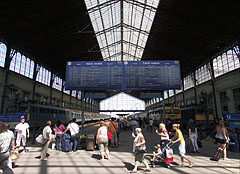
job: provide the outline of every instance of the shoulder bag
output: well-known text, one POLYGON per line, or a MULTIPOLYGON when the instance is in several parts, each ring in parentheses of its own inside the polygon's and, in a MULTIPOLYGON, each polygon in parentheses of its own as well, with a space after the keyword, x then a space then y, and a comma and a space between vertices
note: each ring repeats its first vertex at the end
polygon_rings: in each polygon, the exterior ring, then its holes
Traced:
POLYGON ((107 133, 108 139, 112 139, 112 135, 108 128, 108 126, 106 126, 107 130, 107 133))
POLYGON ((147 152, 145 143, 144 145, 138 146, 136 146, 136 153, 146 153, 147 152))
POLYGON ((47 142, 47 139, 44 138, 42 134, 39 134, 35 139, 35 140, 38 144, 43 145, 47 142))

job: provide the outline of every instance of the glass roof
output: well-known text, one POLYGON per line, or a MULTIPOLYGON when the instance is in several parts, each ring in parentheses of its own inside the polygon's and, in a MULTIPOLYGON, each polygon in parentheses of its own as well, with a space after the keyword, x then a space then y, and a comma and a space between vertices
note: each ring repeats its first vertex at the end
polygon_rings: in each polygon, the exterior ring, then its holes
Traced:
POLYGON ((154 18, 158 5, 160 0, 84 0, 93 26, 101 51, 104 60, 120 61, 122 57, 124 61, 125 60, 141 60, 143 53, 147 40, 154 18), (123 9, 122 14, 121 13, 121 9, 123 9))

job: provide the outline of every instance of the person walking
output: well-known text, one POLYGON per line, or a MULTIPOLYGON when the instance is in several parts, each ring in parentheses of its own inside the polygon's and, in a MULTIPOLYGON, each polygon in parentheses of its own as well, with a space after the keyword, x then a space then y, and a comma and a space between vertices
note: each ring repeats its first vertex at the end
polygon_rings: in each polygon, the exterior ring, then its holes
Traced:
POLYGON ((51 127, 51 122, 50 120, 46 122, 46 126, 44 127, 43 131, 42 135, 43 133, 43 138, 48 141, 46 141, 46 142, 42 147, 41 157, 40 160, 42 160, 42 161, 47 159, 46 156, 48 148, 50 141, 50 135, 52 132, 50 125, 51 127))
POLYGON ((135 135, 136 137, 136 133, 137 123, 135 119, 134 118, 131 122, 131 128, 135 135))
POLYGON ((17 132, 16 147, 17 152, 19 152, 20 144, 21 146, 21 142, 22 140, 23 149, 24 147, 23 153, 27 152, 26 145, 26 139, 29 138, 29 124, 27 123, 25 123, 25 118, 26 117, 22 116, 21 117, 20 123, 16 125, 15 130, 17 132))
POLYGON ((194 152, 200 153, 199 152, 199 150, 197 142, 198 134, 197 128, 192 119, 190 119, 189 122, 189 127, 188 125, 189 129, 188 127, 189 133, 189 138, 191 141, 193 146, 194 152))
MULTIPOLYGON (((217 132, 215 136, 216 141, 218 145, 219 150, 218 151, 222 152, 223 150, 224 159, 225 161, 230 160, 227 157, 226 147, 228 142, 229 142, 229 137, 227 136, 228 132, 227 134, 227 129, 225 128, 223 120, 220 120, 218 125, 216 125, 216 130, 217 132)), ((218 158, 217 154, 219 155, 222 153, 217 153, 212 159, 211 157, 211 160, 218 161, 219 158, 218 158)))
POLYGON ((184 138, 180 129, 180 124, 173 124, 173 130, 177 131, 176 132, 176 134, 170 141, 174 144, 178 142, 180 143, 179 146, 179 155, 181 159, 181 167, 184 167, 184 159, 188 161, 189 163, 189 167, 190 169, 193 165, 192 161, 189 160, 185 155, 186 152, 185 147, 185 142, 184 138), (174 141, 172 140, 177 139, 174 141))
POLYGON ((151 119, 149 121, 149 129, 152 133, 153 125, 154 121, 151 119))
MULTIPOLYGON (((5 123, 5 124, 7 128, 7 132, 11 135, 9 136, 13 136, 11 147, 14 147, 10 149, 13 150, 14 150, 15 143, 15 139, 14 134, 10 129, 10 125, 7 123, 5 123)), ((8 164, 9 168, 13 169, 11 168, 13 168, 12 162, 12 159, 13 158, 9 157, 8 164)))
POLYGON ((0 167, 3 171, 3 174, 13 174, 13 170, 9 167, 9 151, 14 149, 14 142, 13 140, 14 138, 13 134, 9 133, 8 130, 7 125, 4 123, 0 123, 0 167))
POLYGON ((104 121, 102 121, 104 120, 100 121, 100 129, 99 127, 97 132, 96 139, 96 144, 98 144, 99 149, 101 157, 101 160, 105 160, 104 159, 105 154, 108 160, 110 159, 110 155, 108 147, 108 139, 107 132, 109 131, 107 126, 106 126, 104 121))
POLYGON ((70 125, 67 126, 67 128, 64 132, 64 133, 68 131, 69 130, 70 130, 71 138, 71 145, 73 152, 76 152, 77 148, 78 140, 79 136, 78 138, 79 132, 79 127, 77 123, 76 122, 76 118, 73 118, 72 122, 68 124, 70 125))
POLYGON ((55 128, 56 132, 55 130, 56 134, 56 148, 58 151, 62 151, 62 147, 63 133, 65 129, 64 125, 62 124, 60 120, 58 120, 55 125, 55 128))
POLYGON ((137 173, 137 169, 140 163, 143 163, 144 164, 146 168, 145 169, 146 172, 150 172, 151 171, 149 166, 145 159, 144 158, 144 151, 139 151, 138 149, 142 148, 143 149, 145 145, 145 149, 146 149, 145 142, 146 144, 145 139, 142 133, 142 129, 140 128, 136 128, 136 132, 137 136, 136 137, 133 131, 132 133, 132 137, 136 139, 134 139, 133 148, 133 152, 135 152, 135 162, 134 169, 129 173, 137 173))
POLYGON ((114 147, 118 147, 117 140, 118 142, 117 137, 117 132, 118 126, 116 122, 114 120, 116 119, 112 118, 111 119, 111 120, 109 124, 109 129, 112 135, 111 143, 111 147, 114 148, 114 147))
POLYGON ((117 145, 120 145, 120 138, 121 126, 121 122, 118 118, 117 120, 117 127, 118 125, 117 132, 117 145))
POLYGON ((161 123, 159 125, 159 129, 161 130, 160 134, 157 129, 156 132, 156 133, 159 137, 160 135, 160 143, 162 148, 164 148, 167 144, 169 142, 169 138, 168 131, 166 129, 165 124, 161 123))

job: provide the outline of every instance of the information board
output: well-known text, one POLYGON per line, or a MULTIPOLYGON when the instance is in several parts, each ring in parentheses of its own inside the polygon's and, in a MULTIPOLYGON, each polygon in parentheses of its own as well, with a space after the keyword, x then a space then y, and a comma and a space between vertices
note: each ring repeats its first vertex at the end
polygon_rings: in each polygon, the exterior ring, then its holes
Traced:
POLYGON ((179 61, 127 61, 129 62, 124 62, 125 73, 126 83, 126 89, 131 90, 161 90, 176 89, 180 89, 181 86, 180 69, 179 61))
POLYGON ((76 62, 67 62, 66 73, 66 89, 87 90, 109 90, 122 89, 122 62, 112 61, 78 61, 76 62))
POLYGON ((162 90, 177 89, 181 89, 180 65, 179 61, 122 61, 80 61, 76 62, 74 61, 72 62, 67 62, 66 69, 66 90, 86 90, 90 91, 101 90, 162 90))

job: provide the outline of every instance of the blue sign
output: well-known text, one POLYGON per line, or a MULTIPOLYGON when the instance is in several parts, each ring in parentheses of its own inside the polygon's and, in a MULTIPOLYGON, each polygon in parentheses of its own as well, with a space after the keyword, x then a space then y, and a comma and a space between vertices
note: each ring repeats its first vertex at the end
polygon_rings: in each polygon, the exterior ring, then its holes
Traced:
POLYGON ((85 90, 89 91, 100 90, 162 90, 177 89, 181 89, 180 65, 180 61, 122 61, 124 62, 118 61, 77 61, 72 62, 67 62, 66 69, 66 89, 71 90, 85 90))
POLYGON ((223 117, 225 118, 223 119, 229 122, 229 126, 232 128, 236 128, 240 129, 240 113, 224 113, 223 117))
POLYGON ((26 121, 30 119, 29 118, 28 115, 24 113, 25 114, 19 113, 13 114, 9 113, 11 114, 0 114, 0 122, 5 122, 9 124, 11 129, 14 129, 17 124, 20 123, 21 118, 23 115, 26 121))

